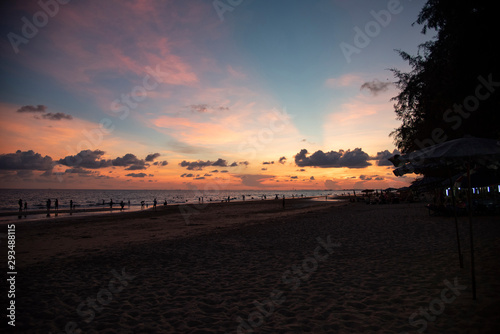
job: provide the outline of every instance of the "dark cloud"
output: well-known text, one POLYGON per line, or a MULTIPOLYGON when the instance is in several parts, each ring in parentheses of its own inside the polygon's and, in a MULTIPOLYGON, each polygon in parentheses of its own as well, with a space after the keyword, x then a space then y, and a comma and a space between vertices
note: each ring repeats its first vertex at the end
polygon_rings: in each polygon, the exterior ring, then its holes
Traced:
POLYGON ((286 163, 287 158, 284 156, 279 159, 279 163, 282 164, 286 163))
POLYGON ((128 173, 130 174, 126 174, 125 176, 130 177, 139 178, 143 178, 147 176, 147 174, 145 173, 128 173))
POLYGON ((101 157, 105 152, 97 149, 93 151, 91 150, 83 150, 77 154, 73 156, 68 156, 64 158, 57 161, 58 164, 64 165, 70 167, 80 167, 92 169, 104 168, 112 165, 112 160, 101 160, 101 157))
MULTIPOLYGON (((46 113, 42 115, 41 114, 41 118, 51 120, 60 120, 64 119, 68 120, 72 120, 73 118, 72 116, 64 113, 58 112, 56 113, 46 113)), ((40 118, 37 116, 35 116, 35 118, 40 118)))
POLYGON ((209 172, 211 173, 217 173, 220 171, 216 170, 212 170, 212 171, 209 172))
POLYGON ((72 120, 73 118, 72 116, 61 112, 54 113, 46 112, 47 111, 47 107, 43 105, 39 105, 35 106, 31 105, 25 105, 18 109, 17 112, 22 113, 41 113, 41 115, 35 115, 34 117, 38 119, 59 120, 65 119, 68 120, 72 120))
POLYGON ((145 161, 148 162, 153 162, 156 158, 160 156, 160 153, 152 153, 154 154, 150 154, 146 156, 145 161))
POLYGON ((371 94, 375 96, 379 94, 381 92, 389 90, 387 89, 393 84, 390 82, 382 82, 377 79, 375 79, 375 80, 363 83, 361 86, 361 90, 365 89, 369 91, 371 94))
POLYGON ((25 105, 18 109, 17 112, 24 112, 39 113, 43 113, 46 111, 47 107, 43 105, 39 105, 35 106, 31 105, 25 105))
POLYGON ((193 178, 196 180, 202 180, 206 178, 204 176, 200 176, 200 177, 193 178))
POLYGON ((377 155, 371 159, 373 160, 377 160, 377 165, 380 166, 393 166, 392 161, 391 163, 388 159, 393 156, 400 153, 396 148, 392 153, 387 150, 381 151, 382 152, 377 152, 377 155))
POLYGON ((262 171, 266 171, 268 169, 266 168, 261 168, 262 171))
POLYGON ((166 161, 156 161, 158 162, 154 162, 153 165, 158 166, 167 166, 168 164, 168 162, 166 161))
POLYGON ((205 161, 199 160, 190 162, 186 161, 182 161, 179 165, 182 167, 186 167, 189 170, 201 170, 205 167, 211 166, 224 167, 236 167, 238 164, 235 162, 228 166, 228 164, 226 160, 219 158, 219 159, 214 162, 213 162, 209 160, 205 161))
POLYGON ((0 154, 0 170, 32 170, 47 171, 52 170, 54 163, 50 156, 41 157, 43 156, 31 150, 25 152, 18 150, 14 153, 0 154))
POLYGON ((187 106, 192 112, 203 113, 207 113, 212 112, 216 110, 221 111, 228 111, 229 109, 229 107, 223 106, 216 106, 205 104, 194 104, 187 106))
POLYGON ((141 159, 138 159, 134 154, 128 153, 121 157, 117 157, 116 159, 112 160, 112 166, 128 167, 124 169, 127 170, 142 170, 146 169, 150 166, 149 165, 145 163, 145 161, 141 159))
POLYGON ((299 153, 295 155, 295 162, 298 167, 308 167, 335 168, 341 167, 354 168, 362 168, 372 165, 366 160, 369 160, 369 156, 359 148, 355 148, 354 150, 346 150, 348 151, 340 150, 339 152, 333 151, 324 153, 323 151, 319 150, 308 157, 308 152, 306 149, 302 149, 299 153))
POLYGON ((95 173, 95 172, 79 167, 74 168, 66 169, 65 172, 67 174, 74 174, 85 175, 89 175, 95 173))
POLYGON ((298 176, 292 176, 289 178, 294 179, 298 179, 298 176))
POLYGON ((372 180, 373 178, 371 176, 361 175, 360 174, 359 179, 366 181, 372 180))
POLYGON ((242 165, 246 166, 245 167, 249 165, 249 162, 247 161, 241 161, 243 162, 238 162, 238 164, 242 165))
POLYGON ((315 180, 314 176, 312 176, 311 175, 310 180, 315 180))
POLYGON ((185 173, 180 176, 182 177, 194 177, 194 175, 190 173, 189 174, 185 173))
POLYGON ((208 112, 210 107, 206 104, 193 104, 188 106, 191 110, 192 111, 198 112, 200 113, 204 113, 208 112))
POLYGON ((271 162, 264 162, 261 164, 266 165, 274 164, 274 161, 269 161, 271 162))

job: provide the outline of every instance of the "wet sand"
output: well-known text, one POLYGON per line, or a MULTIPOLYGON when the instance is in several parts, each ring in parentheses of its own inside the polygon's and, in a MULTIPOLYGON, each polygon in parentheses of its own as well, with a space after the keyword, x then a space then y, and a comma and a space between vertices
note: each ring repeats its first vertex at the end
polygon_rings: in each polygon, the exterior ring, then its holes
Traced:
POLYGON ((500 291, 498 255, 500 250, 500 228, 497 217, 474 217, 476 252, 477 300, 472 300, 467 218, 461 217, 459 221, 465 268, 459 269, 453 218, 429 217, 423 204, 369 205, 358 203, 287 200, 285 210, 279 201, 211 204, 203 207, 165 208, 144 211, 16 224, 18 280, 16 330, 27 333, 70 332, 80 328, 85 333, 415 333, 422 329, 429 333, 495 333, 499 331, 500 291))

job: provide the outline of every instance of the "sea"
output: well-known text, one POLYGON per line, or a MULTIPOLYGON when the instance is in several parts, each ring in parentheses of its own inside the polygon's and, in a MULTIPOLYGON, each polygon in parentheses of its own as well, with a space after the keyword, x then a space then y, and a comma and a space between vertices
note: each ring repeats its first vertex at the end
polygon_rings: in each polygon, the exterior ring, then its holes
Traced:
POLYGON ((228 190, 208 191, 186 190, 86 190, 48 189, 44 190, 36 189, 0 189, 0 212, 11 212, 19 210, 19 199, 27 203, 27 210, 42 210, 46 208, 47 199, 50 199, 53 207, 55 199, 58 199, 59 209, 69 209, 71 199, 76 209, 87 208, 109 207, 111 199, 117 208, 122 200, 129 211, 141 210, 141 202, 144 201, 145 206, 151 206, 155 197, 159 205, 163 205, 165 200, 169 204, 183 204, 198 203, 202 196, 204 202, 215 202, 226 201, 229 197, 230 201, 241 201, 245 195, 245 201, 254 200, 273 200, 277 195, 280 199, 284 196, 287 198, 296 197, 335 196, 350 192, 349 190, 292 190, 288 191, 278 190, 228 190))

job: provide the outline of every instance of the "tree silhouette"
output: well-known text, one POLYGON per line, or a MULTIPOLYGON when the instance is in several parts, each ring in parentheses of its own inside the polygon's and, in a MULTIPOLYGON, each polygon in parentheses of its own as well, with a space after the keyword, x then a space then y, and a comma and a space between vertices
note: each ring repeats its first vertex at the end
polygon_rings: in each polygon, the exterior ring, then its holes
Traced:
POLYGON ((422 9, 415 23, 422 25, 422 33, 436 32, 436 36, 429 41, 420 45, 417 54, 413 56, 403 51, 398 50, 401 57, 408 62, 411 68, 410 72, 404 72, 397 69, 391 69, 397 80, 396 84, 400 91, 398 95, 393 98, 395 111, 402 124, 391 133, 399 150, 404 153, 449 140, 463 137, 467 135, 489 138, 500 138, 500 73, 496 41, 498 29, 495 22, 496 15, 494 3, 486 0, 470 1, 428 0, 422 9))

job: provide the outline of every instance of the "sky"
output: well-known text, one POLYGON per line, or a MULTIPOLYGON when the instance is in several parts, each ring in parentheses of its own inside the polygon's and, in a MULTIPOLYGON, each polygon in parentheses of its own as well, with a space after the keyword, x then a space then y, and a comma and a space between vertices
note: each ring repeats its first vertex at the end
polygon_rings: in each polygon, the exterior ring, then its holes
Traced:
POLYGON ((398 94, 390 68, 409 70, 395 49, 417 54, 418 45, 432 38, 431 34, 423 35, 418 24, 413 25, 424 2, 416 0, 303 0, 219 0, 151 1, 147 0, 111 1, 41 0, 1 4, 0 176, 2 188, 103 189, 350 189, 399 187, 408 185, 413 177, 395 177, 387 158, 396 153, 393 139, 388 135, 401 124, 396 118, 391 98, 398 94))

